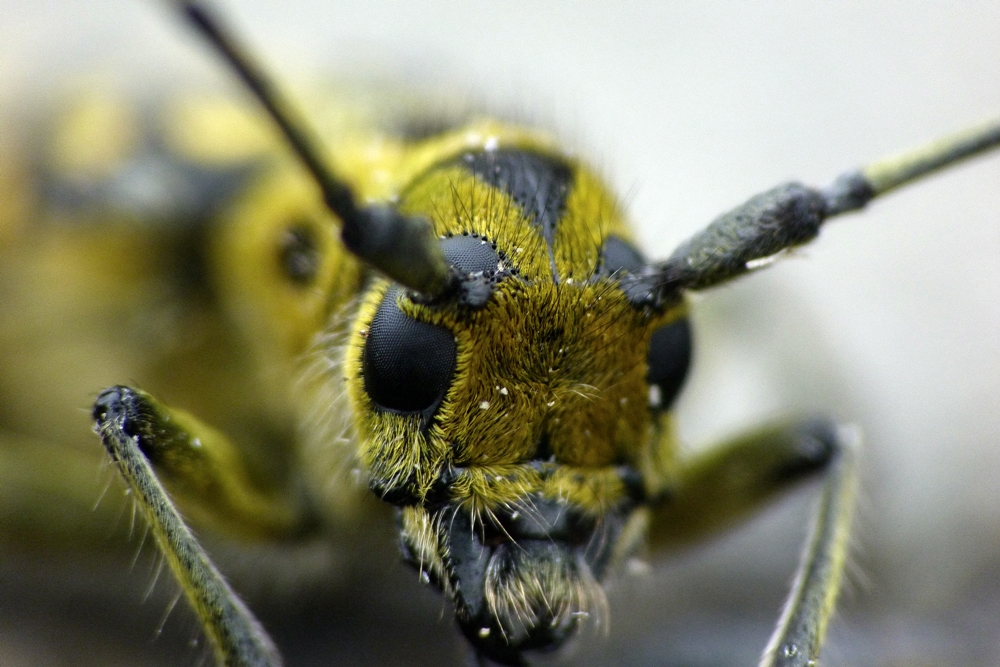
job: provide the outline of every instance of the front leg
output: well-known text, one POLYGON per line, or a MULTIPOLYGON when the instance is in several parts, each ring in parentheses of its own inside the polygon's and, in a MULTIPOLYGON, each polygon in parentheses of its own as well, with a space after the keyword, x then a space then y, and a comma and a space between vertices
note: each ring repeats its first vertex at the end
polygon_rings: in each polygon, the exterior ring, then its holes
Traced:
POLYGON ((316 521, 302 494, 285 487, 285 482, 266 479, 252 473, 239 448, 224 434, 185 411, 165 405, 146 393, 129 387, 117 386, 102 392, 95 404, 96 429, 108 445, 105 427, 110 414, 119 417, 122 434, 131 439, 137 449, 152 466, 158 478, 182 510, 195 524, 245 539, 276 539, 296 537, 315 527, 316 521))
POLYGON ((234 448, 226 438, 185 413, 164 407, 147 394, 125 387, 115 387, 102 392, 94 405, 95 428, 144 515, 159 547, 211 641, 219 664, 234 667, 280 667, 281 659, 271 640, 249 610, 230 588, 185 524, 150 464, 154 464, 171 485, 191 499, 202 504, 215 502, 218 516, 256 520, 258 529, 299 526, 290 507, 277 506, 272 512, 267 510, 267 496, 245 483, 249 480, 234 448))
POLYGON ((815 518, 814 526, 781 619, 760 665, 805 666, 815 664, 837 598, 848 545, 856 485, 856 457, 859 440, 856 431, 821 418, 766 428, 708 450, 682 465, 675 492, 653 514, 650 535, 653 548, 675 547, 722 530, 744 518, 803 478, 822 472, 826 480, 815 518))

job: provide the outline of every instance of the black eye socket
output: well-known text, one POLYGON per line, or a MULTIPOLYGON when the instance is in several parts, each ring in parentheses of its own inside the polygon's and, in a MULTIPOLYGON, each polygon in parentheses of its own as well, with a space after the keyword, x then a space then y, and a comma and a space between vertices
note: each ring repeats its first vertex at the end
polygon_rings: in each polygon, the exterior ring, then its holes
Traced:
POLYGON ((683 318, 655 330, 651 337, 647 359, 647 381, 650 386, 650 407, 656 410, 668 409, 679 393, 689 369, 692 353, 692 340, 689 319, 683 318))
POLYGON ((616 236, 610 235, 605 240, 601 250, 601 265, 595 277, 609 277, 618 281, 619 285, 633 305, 639 308, 643 308, 649 303, 652 296, 649 284, 635 279, 642 274, 648 265, 642 253, 631 244, 616 236))
POLYGON ((642 254, 632 245, 617 236, 611 235, 606 238, 601 251, 602 261, 602 273, 609 274, 624 272, 635 274, 639 273, 646 265, 646 261, 642 254))
POLYGON ((443 398, 450 385, 456 361, 456 345, 453 335, 445 329, 412 319, 404 314, 395 303, 400 290, 393 286, 386 293, 369 328, 362 359, 365 390, 374 402, 383 409, 406 413, 419 413, 434 409, 443 398))

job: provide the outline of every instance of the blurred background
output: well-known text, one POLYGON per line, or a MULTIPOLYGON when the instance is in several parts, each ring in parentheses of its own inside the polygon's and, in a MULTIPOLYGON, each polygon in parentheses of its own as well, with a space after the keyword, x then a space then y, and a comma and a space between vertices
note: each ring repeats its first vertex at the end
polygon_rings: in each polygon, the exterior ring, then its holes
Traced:
MULTIPOLYGON (((1000 6, 992 2, 852 3, 742 2, 283 2, 244 0, 218 3, 278 76, 390 80, 468 98, 553 128, 570 148, 591 159, 622 195, 650 257, 661 257, 724 210, 785 179, 823 185, 844 170, 1000 113, 1000 6)), ((959 167, 878 201, 866 212, 833 221, 815 244, 757 275, 695 299, 696 357, 691 381, 678 406, 680 432, 690 448, 704 446, 749 425, 784 415, 822 412, 859 425, 865 433, 863 486, 850 579, 824 660, 829 665, 997 664, 1000 660, 1000 182, 1000 154, 959 167)), ((610 633, 581 639, 553 664, 755 665, 795 568, 816 486, 812 484, 726 538, 668 560, 650 556, 648 572, 619 578, 612 584, 610 633)), ((160 3, 132 0, 0 0, 0 111, 41 104, 87 77, 100 76, 143 90, 186 78, 233 88, 228 74, 160 3)), ((123 593, 53 572, 45 583, 3 567, 0 583, 0 663, 6 665, 193 664, 204 657, 190 612, 178 608, 153 638, 174 589, 166 581, 143 603, 152 554, 118 574, 123 593), (39 586, 66 590, 65 604, 31 601, 39 586)), ((460 663, 464 655, 443 603, 396 563, 390 523, 371 541, 386 560, 343 569, 345 581, 293 601, 259 603, 267 626, 273 627, 290 665, 460 663)))

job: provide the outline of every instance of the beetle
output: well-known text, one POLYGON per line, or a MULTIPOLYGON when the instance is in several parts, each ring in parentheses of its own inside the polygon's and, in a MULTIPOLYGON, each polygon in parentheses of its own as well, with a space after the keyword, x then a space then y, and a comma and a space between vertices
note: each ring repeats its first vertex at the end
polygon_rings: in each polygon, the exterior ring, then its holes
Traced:
MULTIPOLYGON (((869 154, 869 151, 865 151, 863 152, 859 151, 860 154, 865 155, 869 154)), ((765 280, 765 278, 760 278, 757 280, 765 280)), ((817 250, 818 251, 809 251, 812 252, 821 252, 817 250)), ((838 163, 837 167, 841 166, 838 163)), ((775 179, 770 179, 773 180, 775 179)))

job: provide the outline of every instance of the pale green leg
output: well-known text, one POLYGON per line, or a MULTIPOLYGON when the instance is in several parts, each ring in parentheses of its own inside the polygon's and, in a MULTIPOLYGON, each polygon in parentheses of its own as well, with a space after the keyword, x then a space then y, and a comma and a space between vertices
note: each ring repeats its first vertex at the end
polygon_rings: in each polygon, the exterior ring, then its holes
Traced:
MULTIPOLYGON (((200 620, 213 646, 219 664, 229 667, 278 667, 282 661, 271 640, 249 610, 226 583, 181 518, 150 465, 153 460, 163 476, 171 479, 171 485, 184 491, 190 501, 200 499, 218 503, 222 514, 254 519, 254 512, 264 507, 267 497, 252 488, 241 487, 238 461, 229 460, 236 450, 222 436, 186 414, 163 407, 146 394, 124 387, 115 387, 102 393, 93 407, 96 429, 147 521, 159 547, 200 620), (224 463, 236 463, 236 470, 219 466, 224 463)), ((281 518, 295 518, 289 510, 280 508, 276 515, 265 511, 257 517, 261 528, 277 528, 281 518)), ((286 528, 293 528, 297 522, 292 520, 286 528)))
POLYGON ((812 531, 781 619, 762 657, 761 666, 811 667, 816 664, 829 621, 834 611, 850 540, 850 530, 857 485, 857 451, 860 440, 858 431, 842 429, 840 450, 829 471, 818 506, 812 531))
POLYGON ((856 459, 860 438, 855 430, 822 419, 773 426, 723 444, 683 463, 675 492, 653 514, 650 537, 654 547, 680 546, 724 529, 747 516, 803 478, 823 471, 826 479, 810 537, 782 618, 762 658, 761 666, 792 666, 811 667, 816 664, 828 622, 834 609, 847 553, 856 487, 856 459))

